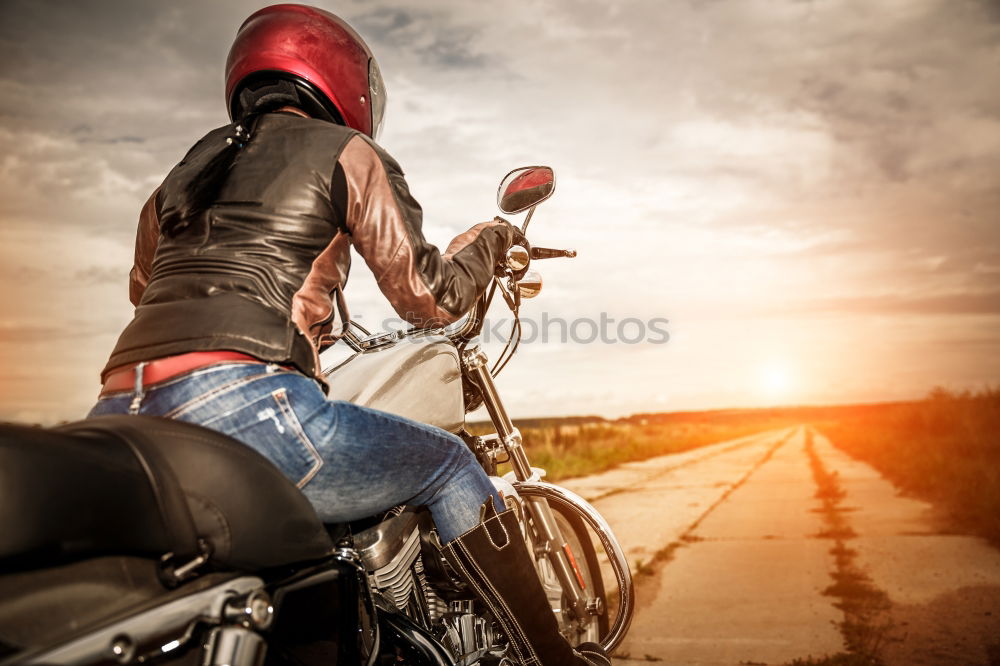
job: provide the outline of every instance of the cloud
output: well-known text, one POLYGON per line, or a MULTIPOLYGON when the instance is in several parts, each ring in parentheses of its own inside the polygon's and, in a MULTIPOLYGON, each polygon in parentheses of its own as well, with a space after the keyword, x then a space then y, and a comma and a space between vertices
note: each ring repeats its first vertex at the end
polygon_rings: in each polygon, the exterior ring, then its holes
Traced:
POLYGON ((423 65, 439 68, 482 68, 490 62, 485 53, 475 51, 475 45, 479 30, 454 23, 445 11, 434 11, 407 9, 389 6, 383 6, 355 16, 354 21, 366 38, 377 44, 405 44, 409 56, 417 55, 423 65))
POLYGON ((838 140, 867 154, 882 176, 892 181, 906 181, 964 154, 968 139, 996 141, 999 117, 996 91, 980 84, 980 73, 995 65, 990 50, 1000 36, 1000 26, 987 19, 989 3, 963 1, 951 3, 921 2, 898 8, 894 20, 873 23, 878 5, 871 5, 856 13, 854 21, 838 21, 827 34, 822 66, 814 76, 803 80, 795 100, 801 107, 820 116, 838 140), (981 120, 984 115, 990 119, 984 127, 966 126, 956 134, 954 125, 981 120))
POLYGON ((75 284, 90 285, 106 284, 115 285, 120 285, 127 284, 128 276, 128 272, 122 270, 117 266, 103 266, 90 266, 86 268, 77 270, 72 274, 72 279, 75 284))
POLYGON ((920 296, 889 295, 819 299, 794 305, 776 308, 775 312, 783 314, 805 314, 809 313, 881 315, 885 316, 904 315, 1000 315, 1000 290, 981 293, 960 292, 936 295, 920 296))
POLYGON ((0 127, 0 192, 0 214, 7 232, 20 228, 37 228, 40 224, 56 233, 59 228, 67 226, 88 228, 95 234, 122 233, 122 242, 131 242, 137 213, 145 199, 162 177, 153 172, 153 162, 141 147, 141 141, 81 143, 64 134, 47 134, 40 131, 16 131, 0 127))
POLYGON ((41 341, 56 343, 104 334, 104 330, 97 330, 92 323, 86 323, 78 321, 61 321, 57 324, 46 324, 31 322, 4 321, 0 323, 0 345, 38 345, 41 341))
POLYGON ((86 137, 79 139, 79 143, 96 143, 113 144, 126 143, 141 144, 146 142, 146 139, 143 137, 128 135, 122 136, 115 136, 104 138, 96 138, 86 137))

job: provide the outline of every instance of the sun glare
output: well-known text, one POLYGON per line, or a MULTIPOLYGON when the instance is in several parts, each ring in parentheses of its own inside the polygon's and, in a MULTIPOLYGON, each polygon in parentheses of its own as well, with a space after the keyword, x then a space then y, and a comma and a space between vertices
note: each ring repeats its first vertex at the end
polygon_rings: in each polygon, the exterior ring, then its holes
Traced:
POLYGON ((770 362, 761 366, 758 373, 758 384, 761 392, 769 398, 777 399, 789 397, 788 396, 793 386, 793 381, 792 376, 787 365, 780 362, 770 362))

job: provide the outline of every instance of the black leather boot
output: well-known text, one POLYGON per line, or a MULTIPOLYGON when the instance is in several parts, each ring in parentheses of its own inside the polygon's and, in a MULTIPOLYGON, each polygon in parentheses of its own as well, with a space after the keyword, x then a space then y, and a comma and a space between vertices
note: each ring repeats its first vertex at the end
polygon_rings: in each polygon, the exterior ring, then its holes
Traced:
POLYGON ((531 558, 523 541, 515 512, 511 509, 498 514, 491 499, 484 506, 481 524, 442 547, 442 552, 449 563, 486 605, 503 628, 511 647, 509 656, 524 666, 610 666, 611 662, 603 648, 595 643, 585 643, 573 649, 559 632, 557 621, 539 580, 531 558))

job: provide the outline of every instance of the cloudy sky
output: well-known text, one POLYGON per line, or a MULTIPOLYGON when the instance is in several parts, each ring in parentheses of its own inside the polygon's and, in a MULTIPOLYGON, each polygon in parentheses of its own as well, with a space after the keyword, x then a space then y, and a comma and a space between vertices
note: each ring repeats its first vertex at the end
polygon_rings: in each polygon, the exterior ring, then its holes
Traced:
MULTIPOLYGON (((652 411, 776 404, 869 401, 922 396, 932 385, 977 389, 1000 380, 1000 6, 998 0, 710 0, 463 2, 324 2, 322 6, 348 19, 371 44, 386 80, 390 101, 382 144, 400 161, 425 212, 425 233, 440 246, 469 225, 495 215, 495 186, 509 169, 524 164, 551 164, 558 174, 557 192, 537 212, 529 235, 536 245, 577 248, 578 259, 539 262, 546 288, 522 309, 528 318, 577 322, 577 338, 527 343, 499 382, 515 416, 652 411), (581 342, 602 315, 610 319, 666 320, 669 343, 581 342)), ((198 137, 225 121, 221 69, 235 29, 259 2, 2 0, 0 18, 0 420, 45 421, 82 416, 96 395, 98 371, 131 312, 126 285, 136 216, 147 195, 198 137)), ((347 293, 353 312, 370 327, 392 313, 358 260, 347 293)), ((624 335, 634 341, 640 324, 630 322, 624 335)))

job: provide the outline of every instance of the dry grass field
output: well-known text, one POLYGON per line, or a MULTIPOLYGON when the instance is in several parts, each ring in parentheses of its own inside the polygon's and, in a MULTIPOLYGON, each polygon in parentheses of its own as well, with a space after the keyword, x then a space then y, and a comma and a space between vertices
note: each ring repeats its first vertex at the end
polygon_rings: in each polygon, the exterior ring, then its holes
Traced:
MULTIPOLYGON (((796 423, 794 416, 782 410, 721 410, 717 411, 657 414, 639 414, 616 420, 606 420, 599 417, 578 417, 520 420, 515 422, 521 433, 532 465, 547 470, 546 480, 552 481, 598 473, 620 464, 688 450, 694 448, 796 423)), ((491 424, 477 423, 468 428, 476 435, 491 432, 491 424)))
POLYGON ((924 400, 919 402, 855 407, 846 409, 834 420, 827 422, 821 429, 833 443, 854 457, 871 465, 903 491, 931 502, 942 510, 945 521, 954 528, 981 535, 1000 547, 1000 388, 973 393, 954 394, 942 389, 936 389, 924 400))

